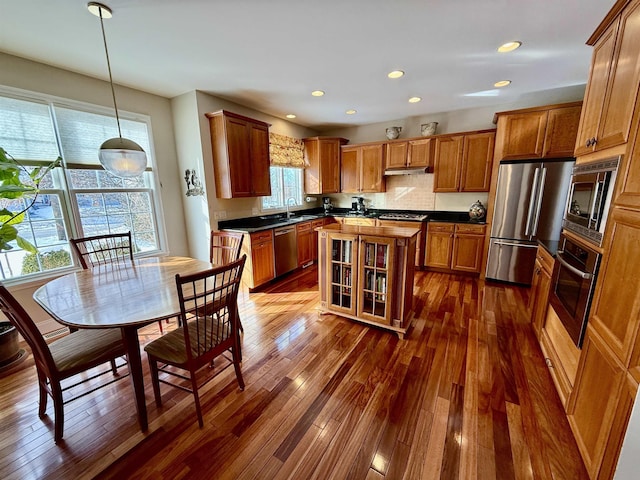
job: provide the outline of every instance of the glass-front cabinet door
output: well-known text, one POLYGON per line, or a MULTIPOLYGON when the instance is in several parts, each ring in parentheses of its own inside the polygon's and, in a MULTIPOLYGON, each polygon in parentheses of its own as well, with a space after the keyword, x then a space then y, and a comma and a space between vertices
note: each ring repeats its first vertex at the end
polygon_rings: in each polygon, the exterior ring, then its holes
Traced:
POLYGON ((329 307, 333 310, 342 311, 351 315, 355 315, 357 303, 356 301, 357 293, 354 289, 357 285, 357 236, 337 233, 331 233, 328 238, 329 248, 328 254, 330 259, 328 277, 329 288, 328 301, 329 307))
POLYGON ((359 276, 360 276, 358 304, 358 316, 370 320, 386 324, 391 324, 392 307, 391 302, 392 297, 395 244, 395 240, 390 238, 361 236, 360 241, 359 276))

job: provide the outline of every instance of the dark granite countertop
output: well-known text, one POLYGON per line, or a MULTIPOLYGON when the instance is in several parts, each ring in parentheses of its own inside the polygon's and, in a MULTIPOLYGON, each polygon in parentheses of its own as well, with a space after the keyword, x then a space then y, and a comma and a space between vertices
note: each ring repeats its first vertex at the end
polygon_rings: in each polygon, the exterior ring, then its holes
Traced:
POLYGON ((544 248, 551 256, 555 258, 557 252, 559 247, 559 240, 543 240, 539 239, 538 244, 544 248))
POLYGON ((287 218, 284 213, 220 221, 217 227, 222 230, 235 231, 246 233, 252 233, 264 230, 286 226, 306 221, 327 217, 377 218, 384 214, 402 212, 428 216, 425 220, 403 219, 401 221, 413 221, 417 223, 433 221, 463 223, 484 224, 484 221, 476 221, 469 218, 468 212, 405 210, 394 210, 370 209, 364 214, 354 212, 346 208, 334 208, 329 214, 325 214, 322 208, 311 209, 292 212, 291 217, 287 218))

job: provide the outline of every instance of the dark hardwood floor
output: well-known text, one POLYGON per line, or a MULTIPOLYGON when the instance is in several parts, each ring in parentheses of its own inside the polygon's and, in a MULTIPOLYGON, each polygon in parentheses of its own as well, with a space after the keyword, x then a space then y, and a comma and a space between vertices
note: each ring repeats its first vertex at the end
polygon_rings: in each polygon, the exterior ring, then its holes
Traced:
MULTIPOLYGON (((0 479, 56 478, 323 479, 575 479, 588 478, 560 402, 525 311, 528 289, 480 282, 470 277, 420 272, 415 277, 416 310, 414 324, 404 341, 388 332, 332 315, 318 315, 317 271, 314 266, 255 294, 242 293, 239 299, 244 330, 242 369, 247 389, 239 391, 232 368, 225 370, 202 390, 201 395, 205 426, 199 429, 191 394, 163 386, 163 408, 156 409, 144 357, 150 428, 146 435, 138 431, 130 382, 119 382, 66 406, 65 441, 57 447, 53 442, 52 421, 38 419, 35 372, 31 357, 13 373, 0 379, 0 479)), ((141 331, 147 341, 159 334, 155 323, 141 331)))

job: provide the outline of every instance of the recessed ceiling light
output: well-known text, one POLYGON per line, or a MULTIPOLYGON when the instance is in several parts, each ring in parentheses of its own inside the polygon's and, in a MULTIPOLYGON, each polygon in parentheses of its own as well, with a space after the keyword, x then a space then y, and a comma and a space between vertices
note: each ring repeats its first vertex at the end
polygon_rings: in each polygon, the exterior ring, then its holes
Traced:
POLYGON ((345 113, 348 115, 352 115, 357 113, 358 112, 354 109, 349 109, 348 111, 347 109, 345 113))
POLYGON ((417 103, 421 101, 422 100, 421 97, 420 97, 415 96, 408 99, 409 103, 417 103))
POLYGON ((511 80, 503 80, 495 83, 494 82, 494 86, 500 88, 500 87, 504 87, 509 85, 512 83, 511 80))
POLYGON ((96 2, 89 2, 87 6, 89 12, 98 17, 102 16, 103 19, 108 19, 112 18, 112 11, 106 6, 96 2))
POLYGON ((395 70, 388 73, 388 77, 394 79, 402 77, 404 75, 404 71, 399 70, 395 70))
POLYGON ((501 53, 505 53, 510 52, 517 49, 518 48, 522 45, 522 42, 518 41, 512 41, 504 44, 500 46, 497 50, 501 53))
POLYGON ((324 91, 320 90, 314 90, 316 91, 312 91, 311 94, 313 96, 320 97, 324 95, 325 93, 324 91))
POLYGON ((292 119, 296 118, 296 115, 294 114, 288 114, 287 113, 286 118, 292 119))

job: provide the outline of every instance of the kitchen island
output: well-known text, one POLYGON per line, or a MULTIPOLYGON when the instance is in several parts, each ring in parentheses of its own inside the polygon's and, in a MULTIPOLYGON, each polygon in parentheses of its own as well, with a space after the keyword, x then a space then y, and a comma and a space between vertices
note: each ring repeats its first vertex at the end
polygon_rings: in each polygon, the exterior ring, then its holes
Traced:
POLYGON ((416 228, 361 226, 333 224, 319 228, 318 255, 318 269, 321 310, 325 313, 332 313, 396 332, 402 340, 410 325, 413 317, 413 297, 414 263, 417 236, 420 230, 416 228))

